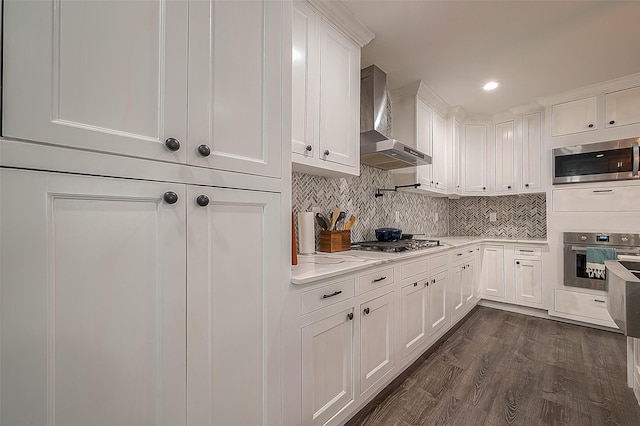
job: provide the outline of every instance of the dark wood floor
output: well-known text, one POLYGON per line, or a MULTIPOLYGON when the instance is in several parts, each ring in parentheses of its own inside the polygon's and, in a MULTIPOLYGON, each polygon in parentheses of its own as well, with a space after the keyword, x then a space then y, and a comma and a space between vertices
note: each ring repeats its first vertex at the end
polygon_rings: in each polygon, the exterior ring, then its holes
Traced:
POLYGON ((640 426, 640 408, 626 382, 626 339, 623 335, 479 306, 467 319, 463 325, 384 399, 365 408, 349 421, 348 425, 460 425, 464 426, 487 425, 570 425, 583 426, 618 425, 640 426))

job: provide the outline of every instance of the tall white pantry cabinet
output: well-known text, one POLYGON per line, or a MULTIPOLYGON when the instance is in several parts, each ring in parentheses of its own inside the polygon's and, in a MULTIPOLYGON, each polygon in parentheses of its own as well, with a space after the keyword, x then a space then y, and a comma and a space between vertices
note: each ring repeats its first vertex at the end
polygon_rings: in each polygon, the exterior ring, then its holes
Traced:
POLYGON ((286 1, 147 0, 122 2, 49 0, 33 1, 8 0, 4 2, 2 132, 0 146, 0 425, 185 425, 281 425, 282 292, 287 282, 290 211, 291 3, 286 1))

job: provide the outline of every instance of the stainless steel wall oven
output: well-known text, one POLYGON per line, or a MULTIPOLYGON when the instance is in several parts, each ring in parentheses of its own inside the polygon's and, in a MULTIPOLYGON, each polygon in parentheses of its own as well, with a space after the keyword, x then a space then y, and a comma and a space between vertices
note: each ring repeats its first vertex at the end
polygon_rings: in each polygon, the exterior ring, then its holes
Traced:
POLYGON ((566 286, 586 288, 598 290, 606 290, 606 283, 605 278, 594 278, 590 277, 586 270, 586 250, 587 246, 603 246, 616 248, 617 255, 631 255, 640 256, 640 234, 598 233, 563 232, 564 250, 564 285, 566 286))

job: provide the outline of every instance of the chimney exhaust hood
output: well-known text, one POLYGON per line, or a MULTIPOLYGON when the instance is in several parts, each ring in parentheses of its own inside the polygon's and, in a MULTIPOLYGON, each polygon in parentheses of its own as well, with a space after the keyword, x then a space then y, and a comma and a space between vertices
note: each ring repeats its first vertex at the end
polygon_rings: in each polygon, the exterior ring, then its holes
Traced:
POLYGON ((431 157, 390 137, 391 121, 391 107, 386 86, 386 74, 374 64, 361 70, 361 93, 360 116, 361 121, 360 148, 360 158, 362 163, 385 170, 389 170, 431 164, 431 157))

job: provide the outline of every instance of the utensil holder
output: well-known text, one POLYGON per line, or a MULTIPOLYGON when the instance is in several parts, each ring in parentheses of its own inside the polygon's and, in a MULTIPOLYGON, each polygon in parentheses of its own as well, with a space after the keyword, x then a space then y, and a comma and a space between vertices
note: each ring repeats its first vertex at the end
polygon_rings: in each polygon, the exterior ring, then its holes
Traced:
POLYGON ((330 253, 350 250, 351 246, 351 235, 350 230, 338 230, 336 231, 320 230, 320 251, 330 253))

